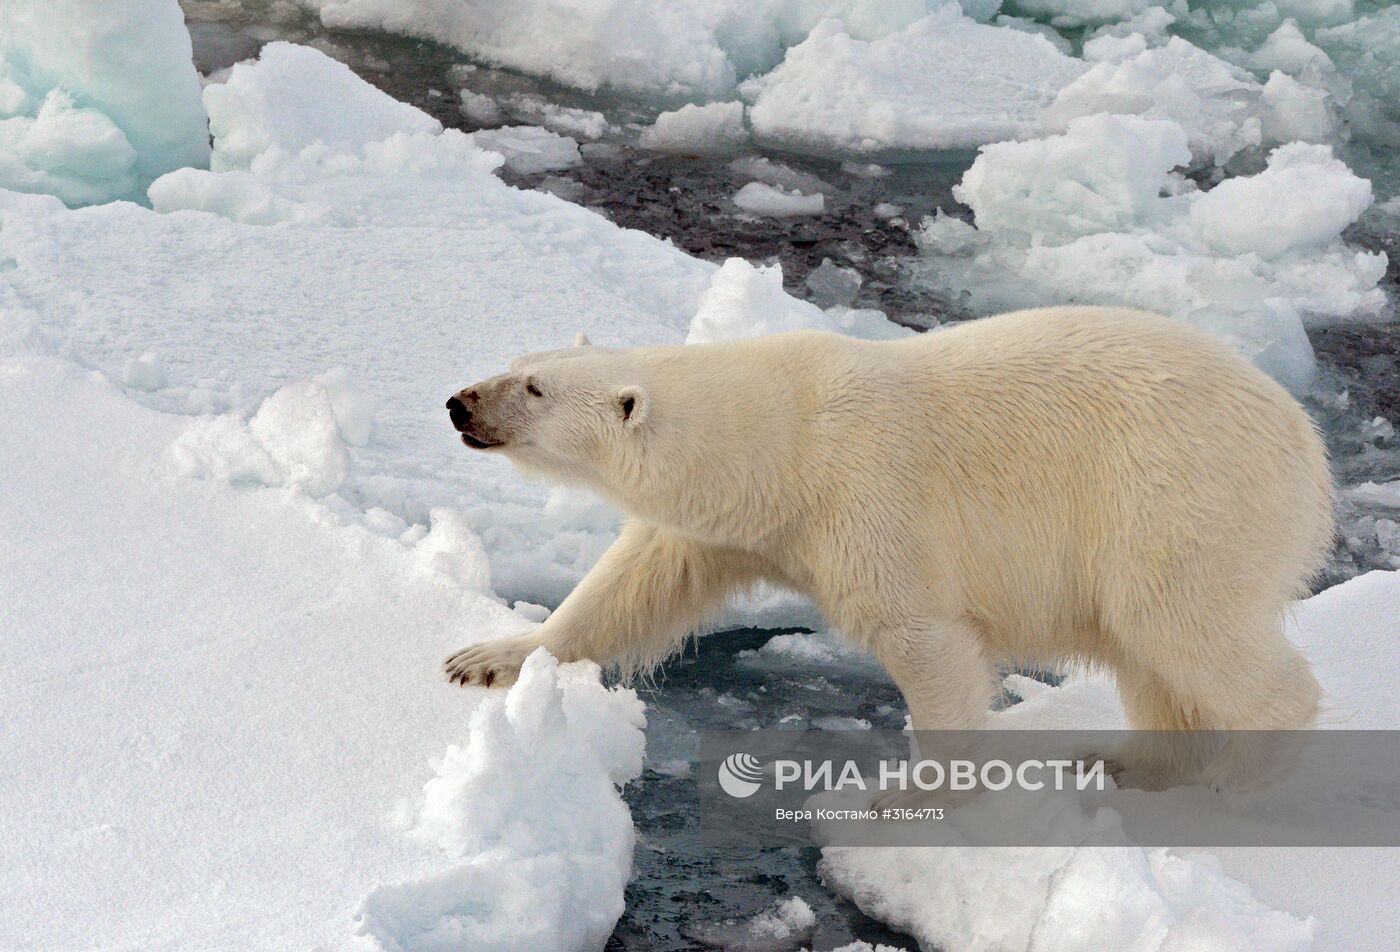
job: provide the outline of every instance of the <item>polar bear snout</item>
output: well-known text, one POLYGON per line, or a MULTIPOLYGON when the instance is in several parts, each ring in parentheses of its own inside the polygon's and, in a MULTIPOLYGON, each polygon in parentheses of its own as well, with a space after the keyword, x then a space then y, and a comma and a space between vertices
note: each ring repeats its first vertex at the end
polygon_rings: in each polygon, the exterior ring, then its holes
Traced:
POLYGON ((493 427, 484 424, 479 412, 480 396, 476 389, 468 388, 450 397, 445 404, 452 425, 460 433, 462 442, 469 447, 475 449, 488 449, 500 446, 505 442, 493 427))
POLYGON ((461 397, 466 396, 474 402, 477 396, 475 392, 470 390, 451 396, 446 403, 446 408, 449 412, 450 419, 454 427, 460 432, 466 432, 471 420, 471 410, 461 397))

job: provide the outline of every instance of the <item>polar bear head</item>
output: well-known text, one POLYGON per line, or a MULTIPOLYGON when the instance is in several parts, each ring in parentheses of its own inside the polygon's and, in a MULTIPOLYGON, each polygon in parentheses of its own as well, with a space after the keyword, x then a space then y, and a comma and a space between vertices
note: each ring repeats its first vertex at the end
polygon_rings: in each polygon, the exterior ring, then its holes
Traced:
POLYGON ((464 445, 476 450, 502 453, 522 471, 556 481, 615 487, 617 474, 634 458, 651 409, 651 398, 641 363, 629 351, 595 347, 580 333, 574 348, 530 354, 514 360, 507 372, 470 385, 449 398, 446 407, 464 445))

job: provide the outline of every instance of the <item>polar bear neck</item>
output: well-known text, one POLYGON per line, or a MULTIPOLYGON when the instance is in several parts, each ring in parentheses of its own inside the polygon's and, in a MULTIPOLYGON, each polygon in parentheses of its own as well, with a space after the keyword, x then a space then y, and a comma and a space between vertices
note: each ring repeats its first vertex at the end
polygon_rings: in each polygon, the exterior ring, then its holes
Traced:
POLYGON ((832 335, 801 332, 762 339, 676 347, 638 348, 632 352, 644 374, 652 402, 649 416, 632 452, 604 461, 602 492, 630 514, 716 544, 753 543, 776 534, 797 515, 793 501, 801 498, 802 456, 815 407, 820 405, 821 381, 811 373, 810 351, 830 348, 832 335))

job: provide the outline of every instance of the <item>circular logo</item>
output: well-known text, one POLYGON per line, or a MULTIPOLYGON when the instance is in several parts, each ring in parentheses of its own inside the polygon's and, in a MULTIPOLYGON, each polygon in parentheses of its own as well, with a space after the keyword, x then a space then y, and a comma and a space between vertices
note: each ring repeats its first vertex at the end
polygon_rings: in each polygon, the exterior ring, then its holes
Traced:
POLYGON ((763 774, 760 762, 751 754, 741 752, 730 755, 718 767, 718 781, 723 791, 732 797, 742 799, 751 796, 760 789, 763 774))

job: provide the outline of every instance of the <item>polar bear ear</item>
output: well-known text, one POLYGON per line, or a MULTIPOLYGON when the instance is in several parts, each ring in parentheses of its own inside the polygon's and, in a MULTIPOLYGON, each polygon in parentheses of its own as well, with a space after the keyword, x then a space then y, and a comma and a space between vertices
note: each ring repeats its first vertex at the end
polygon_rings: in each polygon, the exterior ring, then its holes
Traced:
POLYGON ((580 331, 576 335, 574 343, 574 347, 586 347, 591 346, 591 342, 588 338, 585 333, 580 331))
POLYGON ((646 420, 649 409, 649 396, 644 388, 637 386, 625 386, 618 390, 616 396, 617 407, 625 428, 634 429, 642 425, 646 420))

